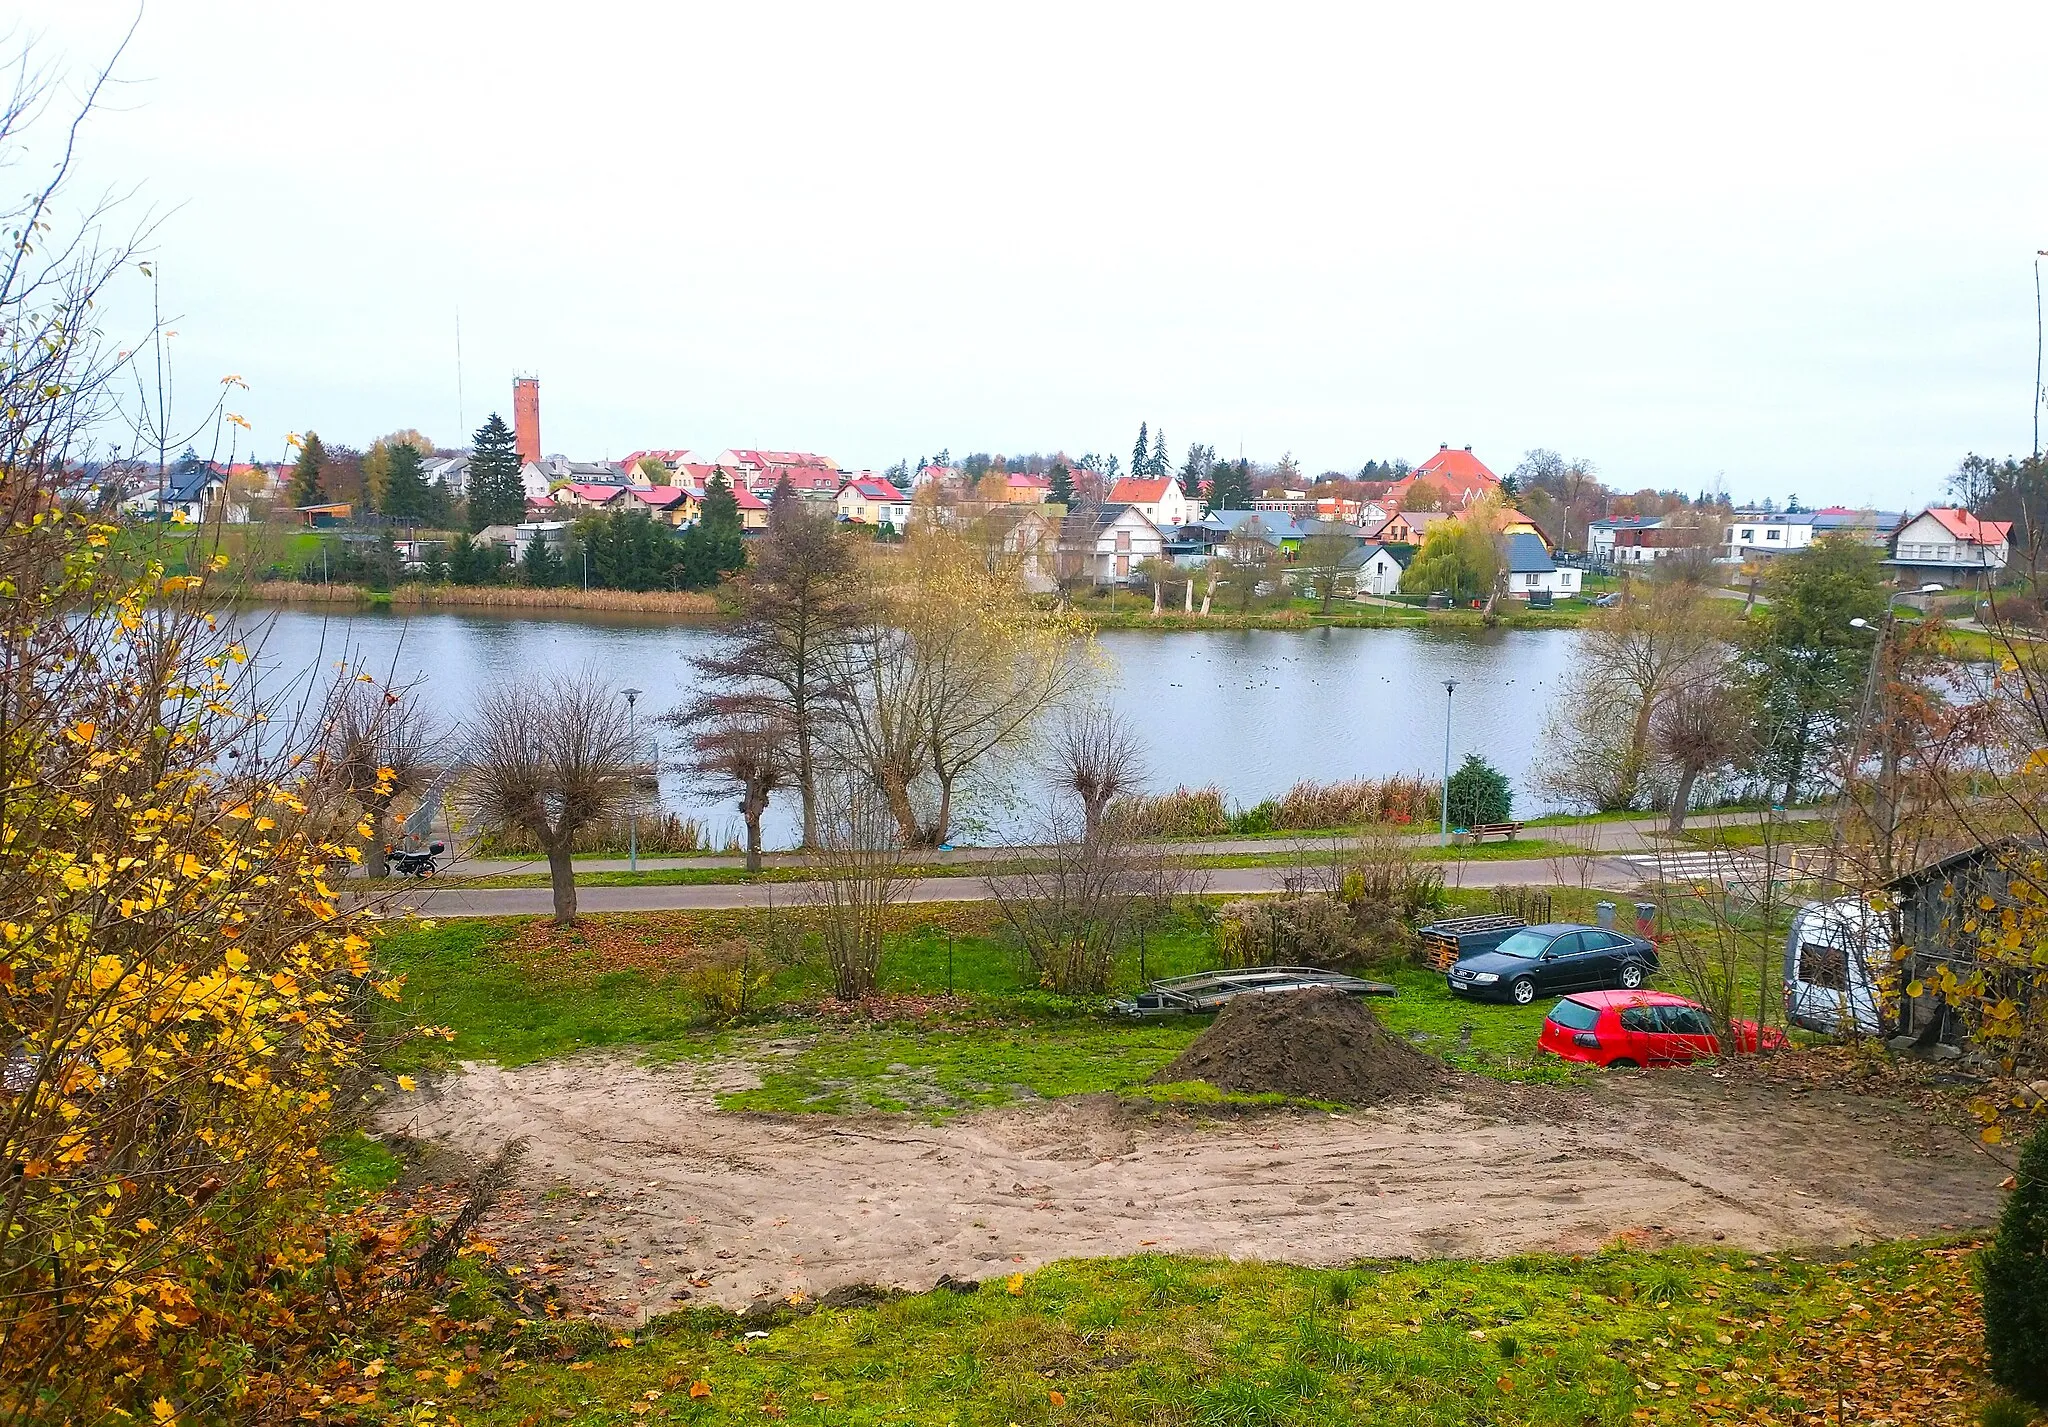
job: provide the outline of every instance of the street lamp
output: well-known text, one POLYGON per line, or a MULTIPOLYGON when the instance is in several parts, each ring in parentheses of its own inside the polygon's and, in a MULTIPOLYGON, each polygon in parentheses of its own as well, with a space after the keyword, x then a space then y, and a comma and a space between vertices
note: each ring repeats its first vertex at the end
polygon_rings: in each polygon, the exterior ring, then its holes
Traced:
POLYGON ((1458 681, 1454 678, 1447 678, 1442 682, 1446 692, 1446 734, 1440 806, 1440 846, 1448 847, 1448 784, 1450 773, 1451 735, 1451 700, 1458 681))
MULTIPOLYGON (((629 870, 637 874, 637 813, 638 795, 637 762, 630 766, 631 788, 631 797, 629 801, 629 870)), ((637 699, 642 691, 636 688, 628 688, 622 691, 629 705, 630 740, 636 760, 638 752, 637 735, 637 699)))
MULTIPOLYGON (((1883 657, 1896 603, 1899 599, 1943 592, 1945 585, 1929 581, 1913 591, 1897 591, 1888 595, 1883 616, 1876 624, 1861 617, 1851 618, 1849 626, 1859 630, 1875 630, 1876 634, 1853 738, 1850 757, 1845 769, 1832 838, 1831 865, 1842 844, 1851 783, 1864 757, 1865 739, 1872 715, 1883 657)), ((1882 773, 1880 791, 1885 800, 1885 822, 1890 822, 1889 795, 1891 743, 1885 743, 1885 767, 1882 773)), ((1880 852, 1889 873, 1889 841, 1880 852)))

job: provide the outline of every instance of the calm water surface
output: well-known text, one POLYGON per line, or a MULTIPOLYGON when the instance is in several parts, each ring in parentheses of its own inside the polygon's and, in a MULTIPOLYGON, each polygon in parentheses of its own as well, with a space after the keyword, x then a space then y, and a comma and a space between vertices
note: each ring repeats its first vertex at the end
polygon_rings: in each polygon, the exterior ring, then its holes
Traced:
MULTIPOLYGON (((1551 701, 1561 687, 1577 637, 1568 631, 1329 630, 1306 633, 1227 631, 1188 633, 1108 632, 1099 637, 1112 665, 1105 696, 1145 732, 1154 787, 1215 783, 1239 806, 1277 795, 1297 780, 1440 771, 1444 759, 1446 678, 1458 680, 1450 724, 1453 761, 1478 751, 1510 776, 1520 814, 1541 811, 1527 789, 1528 768, 1551 701)), ((243 622, 265 679, 303 678, 345 656, 365 669, 425 680, 422 691, 455 718, 467 713, 479 691, 498 681, 593 667, 622 687, 639 687, 643 716, 686 703, 693 689, 687 659, 716 641, 717 631, 623 618, 371 613, 337 615, 293 609, 252 613, 243 622)), ((961 840, 990 840, 1020 831, 1029 823, 1029 791, 988 791, 974 813, 981 826, 958 831, 961 840)), ((678 773, 662 774, 666 804, 704 818, 720 831, 739 826, 730 804, 707 804, 678 773)), ((771 843, 793 842, 791 809, 779 795, 768 818, 771 843)))

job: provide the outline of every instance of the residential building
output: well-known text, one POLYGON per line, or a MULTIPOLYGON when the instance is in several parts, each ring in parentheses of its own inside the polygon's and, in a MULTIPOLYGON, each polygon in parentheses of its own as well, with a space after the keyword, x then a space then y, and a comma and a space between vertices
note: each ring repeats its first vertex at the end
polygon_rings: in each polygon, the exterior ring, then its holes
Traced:
POLYGON ((630 505, 633 488, 623 484, 570 482, 555 488, 551 493, 559 507, 595 511, 626 509, 630 505))
POLYGON ((1581 587, 1581 572, 1578 568, 1557 566, 1540 536, 1519 532, 1506 537, 1508 560, 1508 596, 1526 600, 1531 594, 1541 591, 1556 596, 1578 595, 1581 587))
POLYGON ((1049 481, 1044 477, 1022 472, 1006 473, 1004 496, 1006 503, 1030 505, 1045 504, 1050 498, 1051 491, 1049 481))
POLYGON ((1963 585, 1991 584, 2010 559, 2011 522, 1982 520, 1966 510, 1931 506, 1900 525, 1890 540, 1890 556, 1885 563, 1913 581, 1963 585))
POLYGON ((911 509, 911 499, 888 482, 875 477, 847 481, 836 496, 837 516, 843 521, 877 527, 887 525, 899 532, 908 528, 911 509))
POLYGON ((548 495, 555 487, 566 484, 608 485, 622 488, 632 483, 621 468, 609 462, 574 461, 560 455, 551 455, 538 459, 524 462, 521 469, 522 487, 528 495, 548 495))
POLYGON ((1526 534, 1532 535, 1541 540, 1547 550, 1554 554, 1556 549, 1548 536, 1533 520, 1512 506, 1503 506, 1500 511, 1502 535, 1526 534))
MULTIPOLYGON (((737 486, 732 491, 737 507, 743 534, 754 534, 766 529, 770 510, 769 502, 748 488, 737 486)), ((900 531, 903 525, 899 524, 895 527, 900 531)))
POLYGON ((1803 549, 1822 536, 1832 534, 1845 535, 1873 547, 1888 548, 1892 532, 1905 522, 1905 515, 1879 511, 1832 507, 1816 511, 1782 512, 1739 510, 1727 519, 1720 558, 1738 560, 1761 556, 1766 557, 1803 549))
POLYGON ((698 517, 700 507, 698 495, 689 488, 677 486, 632 487, 623 503, 623 508, 643 510, 653 518, 668 525, 683 526, 693 523, 698 517))
POLYGON ((1198 513, 1181 488, 1178 480, 1170 477, 1148 479, 1124 477, 1113 483, 1106 504, 1126 504, 1134 506, 1158 528, 1176 527, 1198 518, 1198 513))
POLYGON ((195 523, 212 520, 235 524, 247 523, 249 516, 248 506, 230 500, 228 477, 223 467, 187 456, 164 472, 164 485, 160 490, 153 479, 146 481, 142 488, 122 501, 120 509, 130 516, 163 520, 180 520, 195 523))
POLYGON ((1590 522, 1587 528, 1586 556, 1595 564, 1604 565, 1620 562, 1616 550, 1618 537, 1623 533, 1657 529, 1663 526, 1663 517, 1613 517, 1590 522))
POLYGON ((1063 520, 1058 549, 1063 570, 1099 585, 1127 585, 1144 561, 1162 556, 1165 540, 1159 527, 1135 504, 1106 503, 1091 507, 1076 507, 1063 520))
POLYGON ((470 459, 466 453, 450 456, 429 456, 421 462, 422 474, 427 483, 443 487, 450 497, 461 497, 466 489, 470 459))
POLYGON ((1368 529, 1369 538, 1384 544, 1419 546, 1424 542, 1428 529, 1432 524, 1453 518, 1444 511, 1401 511, 1390 517, 1376 529, 1368 529))
POLYGON ((476 543, 497 545, 506 549, 511 559, 517 560, 537 534, 556 554, 565 553, 569 542, 572 522, 565 520, 525 521, 515 526, 502 524, 485 527, 474 536, 476 543))
POLYGON ((1474 455, 1470 445, 1458 451, 1443 443, 1438 452, 1388 489, 1388 497, 1404 507, 1407 496, 1417 483, 1426 482, 1442 494, 1445 508, 1453 511, 1462 510, 1481 496, 1500 491, 1500 479, 1474 455))
POLYGON ((1211 512, 1199 524, 1219 532, 1219 543, 1232 537, 1246 524, 1256 522, 1256 535, 1290 556, 1299 549, 1302 543, 1325 528, 1322 522, 1291 514, 1250 510, 1224 510, 1211 512))
POLYGON ((1366 542, 1348 552, 1341 563, 1351 582, 1354 594, 1360 596, 1385 596, 1397 592, 1406 564, 1392 548, 1375 542, 1366 542))

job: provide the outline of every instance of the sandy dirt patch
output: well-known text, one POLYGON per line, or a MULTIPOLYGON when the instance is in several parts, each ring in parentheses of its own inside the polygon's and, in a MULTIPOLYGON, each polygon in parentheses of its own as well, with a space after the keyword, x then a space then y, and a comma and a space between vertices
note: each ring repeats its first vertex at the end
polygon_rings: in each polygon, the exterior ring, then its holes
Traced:
POLYGON ((1907 1108, 1839 1093, 1758 1086, 1697 1071, 1602 1076, 1590 1089, 1536 1090, 1469 1081, 1439 1098, 1336 1115, 1291 1112, 1217 1121, 1123 1106, 1107 1095, 1013 1105, 930 1125, 905 1117, 766 1116, 717 1112, 713 1096, 750 1080, 742 1065, 647 1067, 617 1055, 580 1057, 512 1070, 475 1065, 388 1106, 379 1127, 481 1155, 519 1134, 532 1137, 527 1181, 485 1226, 507 1262, 550 1282, 581 1311, 636 1321, 691 1301, 739 1308, 759 1298, 873 1283, 922 1291, 945 1275, 973 1280, 1066 1258, 1169 1251, 1329 1266, 1360 1258, 1594 1250, 1612 1241, 1721 1243, 1757 1249, 1857 1242, 1984 1225, 1997 1213, 1999 1169, 1966 1139, 1907 1108))

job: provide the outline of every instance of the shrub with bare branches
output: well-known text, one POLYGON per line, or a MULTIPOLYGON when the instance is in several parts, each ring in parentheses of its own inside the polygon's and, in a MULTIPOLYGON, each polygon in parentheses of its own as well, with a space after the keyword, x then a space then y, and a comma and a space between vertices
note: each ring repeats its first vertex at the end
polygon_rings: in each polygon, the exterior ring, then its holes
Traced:
POLYGON ((903 896, 910 884, 895 818, 886 798, 860 780, 848 779, 836 789, 825 786, 820 811, 818 849, 813 862, 816 877, 807 884, 834 977, 835 993, 841 1001, 858 1000, 874 991, 891 906, 903 896))
POLYGON ((318 785, 352 804, 352 822, 357 816, 371 829, 364 839, 364 862, 369 877, 387 876, 387 827, 394 804, 402 799, 417 799, 427 791, 454 748, 453 736, 423 701, 420 680, 399 686, 363 672, 344 686, 327 714, 321 748, 313 760, 318 785))
POLYGON ((548 859, 556 922, 564 926, 576 920, 577 900, 572 850, 577 832, 615 811, 632 797, 634 776, 640 760, 626 702, 617 690, 592 672, 502 684, 479 699, 458 799, 469 819, 490 828, 516 828, 533 838, 548 859))

